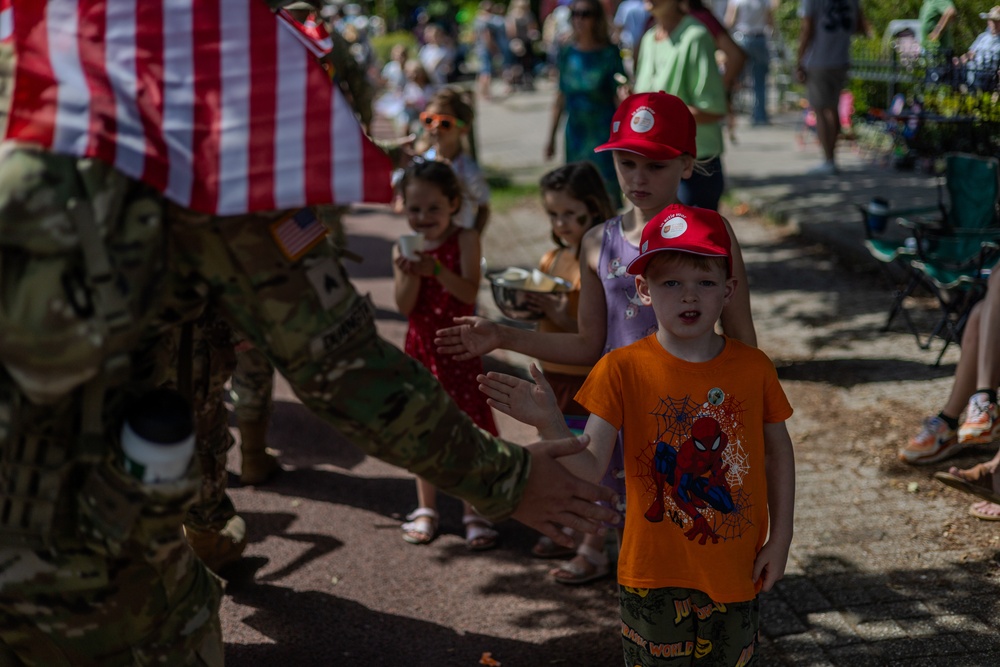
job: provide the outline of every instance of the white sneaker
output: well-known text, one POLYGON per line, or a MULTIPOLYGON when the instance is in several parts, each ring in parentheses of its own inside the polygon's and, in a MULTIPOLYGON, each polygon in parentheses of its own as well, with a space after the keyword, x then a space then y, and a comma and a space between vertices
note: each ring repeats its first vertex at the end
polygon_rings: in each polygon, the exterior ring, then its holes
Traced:
POLYGON ((834 175, 838 173, 838 170, 834 162, 826 161, 811 169, 806 173, 809 175, 834 175))
POLYGON ((990 402, 986 393, 975 393, 969 400, 966 419, 958 431, 958 440, 961 445, 988 443, 993 442, 1000 433, 1000 412, 996 403, 990 402))

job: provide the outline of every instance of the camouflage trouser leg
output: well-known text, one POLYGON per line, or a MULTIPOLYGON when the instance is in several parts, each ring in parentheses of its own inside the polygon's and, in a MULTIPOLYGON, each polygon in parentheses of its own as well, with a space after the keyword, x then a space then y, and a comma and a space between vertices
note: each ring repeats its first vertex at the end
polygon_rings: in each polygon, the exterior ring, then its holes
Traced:
POLYGON ((240 423, 254 423, 268 420, 272 411, 272 400, 274 367, 264 354, 255 348, 250 348, 236 353, 236 368, 232 376, 232 390, 234 401, 234 411, 240 423))
POLYGON ((166 373, 165 386, 176 387, 178 375, 185 363, 190 365, 191 387, 178 387, 182 393, 190 392, 195 415, 196 433, 196 453, 201 467, 202 483, 199 497, 189 511, 185 525, 204 530, 219 530, 236 514, 235 507, 226 492, 228 479, 226 465, 228 453, 235 442, 228 426, 228 411, 224 403, 224 386, 231 376, 236 366, 232 330, 209 308, 191 324, 191 361, 179 358, 184 327, 179 325, 168 332, 166 343, 159 348, 160 362, 166 373))
POLYGON ((218 580, 194 556, 179 534, 172 544, 158 544, 153 562, 147 546, 134 544, 118 558, 101 558, 84 546, 77 548, 62 547, 58 552, 4 549, 0 566, 0 643, 18 657, 15 663, 0 646, 0 664, 54 667, 122 667, 171 665, 222 667, 223 647, 218 613, 222 591, 218 580))
MULTIPOLYGON (((194 556, 182 536, 180 526, 196 487, 196 471, 178 482, 146 486, 125 473, 118 457, 110 457, 75 474, 76 480, 67 486, 76 494, 57 516, 56 525, 73 522, 49 538, 51 546, 37 548, 6 543, 0 550, 0 665, 88 666, 223 665, 223 649, 218 612, 221 599, 221 584, 194 556)), ((39 433, 48 434, 50 448, 78 424, 80 405, 74 396, 56 405, 36 406, 22 402, 17 415, 25 427, 14 441, 39 433)), ((0 371, 0 386, 6 381, 0 371)))
POLYGON ((482 433, 451 400, 429 372, 376 334, 372 304, 357 294, 329 245, 322 242, 294 265, 285 258, 267 232, 267 216, 248 216, 236 219, 215 219, 201 223, 176 221, 169 234, 177 252, 181 277, 191 284, 206 284, 219 313, 271 360, 307 407, 328 421, 368 453, 427 478, 443 490, 468 499, 483 513, 498 519, 510 515, 519 500, 527 470, 527 456, 521 448, 507 446, 482 433))

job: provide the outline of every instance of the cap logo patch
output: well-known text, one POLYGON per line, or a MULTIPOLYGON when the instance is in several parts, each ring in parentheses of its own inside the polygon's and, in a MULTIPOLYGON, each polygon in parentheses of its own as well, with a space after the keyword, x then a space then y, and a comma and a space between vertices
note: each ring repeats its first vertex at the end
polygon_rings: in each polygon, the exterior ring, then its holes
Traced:
POLYGON ((640 253, 645 253, 648 247, 649 243, 648 239, 647 241, 643 242, 640 249, 640 253))
POLYGON ((617 133, 619 130, 620 125, 620 121, 614 121, 613 124, 612 129, 612 133, 617 133))
POLYGON ((671 239, 676 238, 682 235, 687 231, 688 225, 687 220, 682 216, 678 215, 667 219, 662 225, 660 231, 661 236, 665 239, 671 239))
POLYGON ((631 118, 630 126, 633 132, 641 134, 648 132, 653 129, 654 123, 654 116, 652 111, 646 107, 642 107, 635 112, 631 118))

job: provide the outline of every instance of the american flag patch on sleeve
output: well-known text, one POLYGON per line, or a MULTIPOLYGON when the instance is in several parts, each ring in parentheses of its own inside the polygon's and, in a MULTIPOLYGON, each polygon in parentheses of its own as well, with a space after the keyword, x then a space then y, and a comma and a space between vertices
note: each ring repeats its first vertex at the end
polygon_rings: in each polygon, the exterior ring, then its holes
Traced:
POLYGON ((276 221, 269 226, 271 234, 282 253, 290 261, 296 261, 326 237, 328 230, 316 217, 310 208, 303 208, 276 221))

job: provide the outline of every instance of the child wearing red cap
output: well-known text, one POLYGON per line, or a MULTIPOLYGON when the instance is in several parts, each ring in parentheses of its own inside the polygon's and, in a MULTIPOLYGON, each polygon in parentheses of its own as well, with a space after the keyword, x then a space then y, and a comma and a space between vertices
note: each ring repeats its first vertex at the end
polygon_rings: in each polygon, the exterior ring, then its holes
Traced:
MULTIPOLYGON (((500 325, 479 317, 456 318, 456 326, 438 331, 438 350, 468 358, 486 354, 495 349, 508 349, 553 363, 591 365, 608 351, 633 343, 656 330, 657 324, 651 308, 643 304, 625 267, 639 254, 640 235, 646 223, 668 206, 679 203, 678 192, 680 181, 694 170, 696 128, 693 116, 685 103, 673 95, 658 92, 630 95, 615 111, 608 141, 595 150, 612 152, 620 189, 633 207, 587 232, 581 243, 580 261, 582 269, 577 333, 538 332, 500 325)), ((744 265, 738 244, 727 221, 722 220, 732 239, 733 275, 737 279, 735 291, 722 315, 722 326, 727 335, 756 346, 744 265)), ((587 583, 610 572, 602 536, 587 536, 573 559, 550 571, 551 578, 563 584, 587 583)), ((621 477, 622 464, 620 454, 614 456, 604 483, 626 496, 621 477)))
MULTIPOLYGON (((715 324, 738 285, 732 274, 732 244, 725 222, 716 212, 675 204, 664 209, 644 227, 638 256, 626 266, 642 302, 654 311, 658 327, 656 333, 602 357, 575 398, 591 413, 585 431, 592 438, 586 451, 560 460, 568 469, 584 479, 599 480, 604 473, 620 430, 624 444, 625 481, 629 500, 618 571, 623 646, 626 665, 748 664, 756 650, 759 621, 758 593, 769 590, 783 576, 791 540, 794 498, 794 457, 785 422, 792 412, 770 360, 762 351, 715 332, 715 324)), ((544 438, 561 437, 568 432, 542 374, 532 367, 536 384, 494 372, 479 379, 492 407, 537 427, 544 438)))

